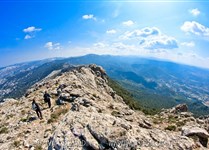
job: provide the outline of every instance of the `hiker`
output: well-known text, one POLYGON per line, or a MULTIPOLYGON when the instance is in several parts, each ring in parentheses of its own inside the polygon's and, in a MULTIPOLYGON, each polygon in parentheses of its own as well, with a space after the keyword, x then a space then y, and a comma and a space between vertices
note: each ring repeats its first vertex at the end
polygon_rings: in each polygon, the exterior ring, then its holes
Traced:
POLYGON ((35 101, 36 100, 33 100, 32 105, 32 109, 36 111, 38 118, 43 119, 40 107, 39 106, 35 101))
POLYGON ((47 102, 48 103, 48 107, 51 108, 51 104, 50 95, 46 92, 48 91, 45 91, 44 98, 44 102, 47 102))

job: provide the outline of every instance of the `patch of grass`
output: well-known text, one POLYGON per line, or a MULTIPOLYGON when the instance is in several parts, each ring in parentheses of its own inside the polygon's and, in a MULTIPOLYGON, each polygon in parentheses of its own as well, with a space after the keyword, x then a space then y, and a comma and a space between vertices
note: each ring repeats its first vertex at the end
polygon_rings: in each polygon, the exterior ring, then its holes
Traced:
POLYGON ((153 123, 156 124, 161 124, 162 123, 164 119, 160 117, 156 117, 158 118, 153 118, 153 123))
POLYGON ((36 145, 34 148, 34 150, 43 150, 42 146, 40 145, 36 145))
POLYGON ((165 130, 174 131, 176 130, 176 126, 174 125, 167 125, 169 126, 165 127, 165 130))
POLYGON ((25 122, 29 121, 28 120, 27 118, 21 118, 20 121, 25 122))
POLYGON ((13 118, 15 115, 14 114, 10 114, 5 117, 8 119, 13 118))
POLYGON ((127 132, 126 131, 122 131, 118 134, 120 134, 120 136, 126 136, 127 132))
POLYGON ((7 127, 4 126, 0 128, 0 134, 5 134, 9 132, 7 127))
POLYGON ((48 124, 51 123, 56 122, 60 116, 65 114, 69 111, 69 107, 63 108, 61 107, 52 113, 50 118, 47 122, 48 124))
POLYGON ((171 123, 176 123, 177 120, 178 119, 174 117, 176 116, 169 115, 168 118, 168 122, 171 123))
POLYGON ((46 121, 42 120, 41 119, 40 123, 44 123, 46 121))
POLYGON ((112 111, 111 115, 116 117, 120 115, 121 114, 117 111, 112 111))
POLYGON ((13 146, 15 147, 19 147, 21 144, 19 140, 17 140, 13 142, 13 146))
POLYGON ((179 127, 184 126, 186 122, 184 121, 179 121, 175 124, 179 127))
POLYGON ((51 117, 50 119, 48 119, 47 123, 49 124, 55 122, 55 119, 54 121, 51 117))

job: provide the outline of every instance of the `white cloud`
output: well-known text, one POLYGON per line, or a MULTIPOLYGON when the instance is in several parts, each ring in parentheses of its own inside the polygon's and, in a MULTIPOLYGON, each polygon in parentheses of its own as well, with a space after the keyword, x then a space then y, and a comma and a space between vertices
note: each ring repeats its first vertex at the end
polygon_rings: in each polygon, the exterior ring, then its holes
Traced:
POLYGON ((151 27, 144 27, 146 28, 136 30, 129 32, 130 31, 124 32, 126 33, 119 38, 123 39, 127 39, 138 38, 152 36, 161 34, 159 29, 155 27, 149 28, 151 27))
POLYGON ((61 48, 60 43, 57 43, 53 44, 53 42, 48 42, 43 46, 46 48, 50 50, 60 50, 61 48))
POLYGON ((33 38, 33 37, 27 34, 24 38, 25 39, 29 39, 33 38))
POLYGON ((106 33, 109 34, 115 34, 117 31, 113 29, 109 30, 107 30, 106 33))
POLYGON ((135 46, 133 45, 128 45, 121 42, 116 42, 118 43, 114 43, 113 42, 112 47, 120 50, 125 50, 129 51, 135 49, 135 46))
POLYGON ((26 33, 25 37, 23 38, 27 40, 28 39, 34 38, 37 31, 38 32, 42 30, 41 28, 37 28, 33 26, 23 29, 23 32, 26 33))
POLYGON ((24 29, 23 28, 23 32, 28 33, 39 31, 43 30, 41 28, 37 28, 33 26, 32 26, 24 29))
POLYGON ((156 49, 171 49, 178 48, 178 45, 176 39, 172 37, 170 37, 166 35, 160 35, 158 36, 150 37, 144 40, 143 39, 141 43, 140 43, 144 48, 149 49, 155 50, 156 49))
POLYGON ((53 48, 53 43, 51 42, 47 42, 44 47, 45 47, 50 50, 54 49, 53 48))
POLYGON ((82 18, 86 20, 88 19, 92 19, 96 21, 96 16, 95 18, 93 14, 88 14, 90 15, 83 15, 82 18))
POLYGON ((131 20, 129 20, 122 23, 124 26, 131 26, 135 23, 131 20))
POLYGON ((188 11, 192 14, 192 15, 196 17, 196 16, 200 15, 201 12, 196 8, 188 11))
POLYGON ((97 48, 103 48, 107 46, 107 45, 102 42, 97 42, 99 43, 94 43, 93 46, 97 48))
POLYGON ((125 34, 119 37, 119 38, 123 40, 133 41, 139 43, 139 44, 142 48, 149 49, 171 49, 178 48, 178 44, 176 39, 174 38, 161 33, 161 32, 158 28, 154 27, 144 27, 146 28, 136 30, 129 32, 130 31, 123 33, 125 34))
POLYGON ((209 28, 204 26, 204 25, 201 24, 195 21, 191 21, 190 23, 190 21, 186 21, 181 27, 181 30, 187 33, 190 33, 201 36, 209 36, 209 28))
POLYGON ((188 42, 182 42, 181 45, 183 46, 190 47, 194 47, 195 45, 196 44, 192 41, 188 42))

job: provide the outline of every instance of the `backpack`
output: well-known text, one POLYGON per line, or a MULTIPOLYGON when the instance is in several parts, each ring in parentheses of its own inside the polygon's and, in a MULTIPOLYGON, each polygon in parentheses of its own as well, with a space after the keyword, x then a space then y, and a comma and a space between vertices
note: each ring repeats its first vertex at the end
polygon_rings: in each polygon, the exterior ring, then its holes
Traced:
POLYGON ((50 95, 48 94, 44 94, 44 102, 46 102, 50 101, 50 95))
POLYGON ((35 103, 32 104, 32 109, 35 110, 37 110, 37 107, 35 103))

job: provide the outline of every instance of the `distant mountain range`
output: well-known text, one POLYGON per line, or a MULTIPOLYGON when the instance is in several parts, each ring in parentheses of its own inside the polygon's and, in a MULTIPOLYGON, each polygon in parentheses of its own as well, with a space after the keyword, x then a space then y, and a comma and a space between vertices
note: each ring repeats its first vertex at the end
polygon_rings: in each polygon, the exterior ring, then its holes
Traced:
POLYGON ((203 104, 209 104, 209 70, 175 63, 145 58, 130 56, 121 56, 99 55, 92 54, 79 57, 74 57, 62 59, 50 59, 18 64, 6 67, 0 69, 0 98, 1 102, 4 98, 11 97, 21 97, 29 87, 45 77, 55 70, 63 69, 63 65, 69 64, 73 65, 90 64, 94 63, 103 67, 106 71, 109 77, 117 81, 133 95, 144 107, 147 107, 157 111, 162 108, 168 108, 180 103, 186 103, 194 114, 201 115, 209 114, 209 108, 203 104))

